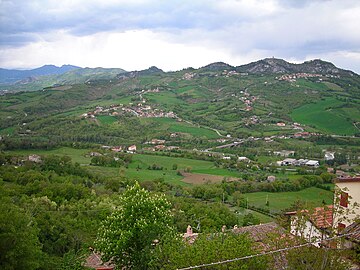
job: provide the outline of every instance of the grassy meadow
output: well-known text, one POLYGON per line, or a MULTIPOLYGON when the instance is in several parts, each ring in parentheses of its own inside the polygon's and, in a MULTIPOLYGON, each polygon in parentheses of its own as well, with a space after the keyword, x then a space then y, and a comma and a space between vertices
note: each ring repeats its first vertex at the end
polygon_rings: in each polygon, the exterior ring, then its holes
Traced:
POLYGON ((347 108, 345 103, 341 101, 334 98, 328 98, 315 103, 307 104, 296 109, 292 111, 291 117, 297 122, 308 125, 313 126, 322 131, 330 134, 345 135, 352 135, 358 131, 353 125, 350 119, 359 119, 360 112, 358 108, 353 107, 347 108))
POLYGON ((269 202, 269 209, 273 212, 279 212, 288 208, 296 201, 301 201, 305 203, 309 207, 314 206, 318 206, 322 205, 323 201, 328 205, 333 203, 333 193, 316 187, 312 187, 300 191, 292 192, 276 192, 278 193, 263 192, 249 193, 243 194, 243 198, 248 201, 249 206, 252 206, 265 208, 267 197, 269 202))

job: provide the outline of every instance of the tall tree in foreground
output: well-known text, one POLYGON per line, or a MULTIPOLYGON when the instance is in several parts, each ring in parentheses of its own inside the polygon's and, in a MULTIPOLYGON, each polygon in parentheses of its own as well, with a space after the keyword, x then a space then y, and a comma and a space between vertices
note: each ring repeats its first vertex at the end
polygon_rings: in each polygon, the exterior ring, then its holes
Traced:
POLYGON ((0 269, 8 270, 19 269, 37 269, 40 267, 42 254, 41 247, 38 237, 38 230, 31 217, 28 215, 21 209, 14 205, 8 200, 1 199, 0 204, 0 269))
POLYGON ((96 242, 96 247, 102 254, 103 261, 110 260, 114 261, 119 266, 125 266, 129 269, 147 269, 151 256, 154 244, 162 239, 162 237, 173 230, 170 224, 172 224, 171 205, 166 199, 164 195, 153 194, 140 187, 138 183, 127 189, 121 197, 121 208, 108 217, 103 223, 98 232, 98 236, 96 242))

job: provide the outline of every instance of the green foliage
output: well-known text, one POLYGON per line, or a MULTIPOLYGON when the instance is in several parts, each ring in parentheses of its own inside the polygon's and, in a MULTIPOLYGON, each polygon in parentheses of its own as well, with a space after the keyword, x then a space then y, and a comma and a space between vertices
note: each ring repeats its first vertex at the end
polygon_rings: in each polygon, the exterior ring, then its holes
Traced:
MULTIPOLYGON (((217 233, 213 234, 203 234, 198 236, 194 243, 190 244, 179 237, 177 238, 165 239, 156 247, 154 257, 150 265, 150 269, 175 269, 192 266, 210 263, 232 259, 250 255, 259 252, 252 241, 245 235, 236 235, 232 233, 217 233)), ((204 269, 268 269, 267 258, 263 256, 252 259, 243 260, 224 264, 210 266, 204 269)))
POLYGON ((246 214, 243 218, 243 224, 241 225, 245 226, 256 225, 260 223, 260 220, 253 215, 252 213, 250 213, 246 214))
POLYGON ((195 232, 210 232, 218 230, 224 225, 228 227, 232 227, 238 224, 238 218, 226 205, 218 203, 207 203, 199 201, 194 199, 181 197, 177 197, 172 199, 173 206, 174 210, 174 222, 176 227, 179 232, 185 232, 188 225, 192 226, 195 232))
POLYGON ((171 219, 170 204, 163 195, 151 194, 147 191, 143 189, 137 183, 133 186, 128 188, 120 198, 121 204, 121 208, 108 217, 99 229, 96 244, 98 250, 102 253, 105 260, 114 260, 118 265, 122 265, 132 269, 146 269, 151 256, 152 245, 155 240, 159 240, 168 232, 172 230, 171 223, 171 219))
POLYGON ((34 219, 31 217, 21 209, 14 205, 8 200, 1 199, 0 204, 0 268, 5 270, 28 269, 38 269, 42 263, 42 256, 41 245, 38 236, 39 231, 34 223, 34 219))
POLYGON ((328 269, 337 270, 345 270, 350 269, 349 262, 345 261, 343 257, 345 255, 343 251, 324 248, 318 248, 311 246, 307 246, 299 249, 294 249, 289 251, 286 257, 288 261, 288 265, 289 269, 308 270, 324 270, 328 269))

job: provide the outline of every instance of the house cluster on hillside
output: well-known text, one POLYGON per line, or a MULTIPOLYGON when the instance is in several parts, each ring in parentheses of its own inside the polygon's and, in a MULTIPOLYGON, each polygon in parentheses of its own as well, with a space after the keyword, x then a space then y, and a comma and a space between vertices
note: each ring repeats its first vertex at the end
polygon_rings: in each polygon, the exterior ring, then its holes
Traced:
POLYGON ((281 166, 302 166, 317 167, 320 165, 319 162, 320 161, 304 159, 299 159, 287 158, 281 161, 278 161, 277 164, 281 166))
POLYGON ((240 91, 240 94, 244 95, 241 97, 239 97, 239 101, 240 100, 244 103, 245 107, 245 111, 251 111, 253 108, 253 103, 259 98, 255 96, 251 96, 246 90, 244 91, 240 91))
POLYGON ((159 118, 163 117, 166 118, 178 118, 176 114, 172 111, 166 112, 160 109, 154 109, 150 106, 143 106, 140 102, 139 104, 127 107, 122 108, 123 111, 126 112, 133 114, 138 117, 149 118, 156 117, 154 118, 159 118))
POLYGON ((143 103, 139 103, 135 105, 131 103, 128 105, 112 105, 108 108, 103 107, 101 106, 97 106, 94 111, 90 111, 81 115, 81 117, 86 118, 94 118, 98 115, 110 115, 115 116, 121 113, 129 113, 134 115, 138 117, 142 117, 146 118, 153 117, 178 118, 176 114, 172 111, 166 112, 160 109, 155 109, 148 105, 144 105, 143 103))
POLYGON ((246 126, 253 125, 260 123, 261 120, 259 116, 254 115, 248 118, 244 119, 245 123, 246 126))
POLYGON ((190 80, 196 76, 198 74, 194 73, 188 72, 190 73, 185 73, 182 78, 185 80, 190 80))
POLYGON ((122 104, 118 104, 118 105, 113 104, 108 107, 98 106, 95 107, 95 110, 82 114, 81 117, 88 118, 95 118, 96 115, 117 115, 118 113, 117 111, 123 106, 122 104))
POLYGON ((137 151, 137 149, 136 145, 131 145, 127 147, 123 146, 111 146, 103 145, 101 148, 105 150, 110 150, 114 152, 124 152, 133 153, 137 151))
POLYGON ((279 77, 276 77, 276 79, 284 81, 292 82, 296 82, 296 79, 303 78, 318 77, 322 77, 322 75, 320 74, 301 73, 296 73, 294 74, 285 74, 279 77))
POLYGON ((142 150, 147 151, 168 151, 177 150, 181 148, 177 146, 167 146, 163 144, 159 144, 153 147, 146 147, 142 148, 142 150))
POLYGON ((227 78, 231 76, 238 75, 239 75, 241 74, 233 70, 227 71, 229 70, 225 70, 220 74, 223 76, 227 78))

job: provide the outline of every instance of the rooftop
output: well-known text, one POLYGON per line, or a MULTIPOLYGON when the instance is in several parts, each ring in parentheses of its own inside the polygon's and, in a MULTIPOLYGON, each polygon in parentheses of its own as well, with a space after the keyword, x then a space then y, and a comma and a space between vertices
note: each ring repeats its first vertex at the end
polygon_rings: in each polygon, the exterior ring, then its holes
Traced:
POLYGON ((349 177, 339 178, 335 179, 336 184, 337 183, 350 182, 359 182, 360 184, 360 176, 355 176, 357 177, 349 177))
POLYGON ((360 243, 360 221, 356 221, 347 227, 343 230, 342 234, 352 234, 346 237, 352 241, 354 241, 360 243))

